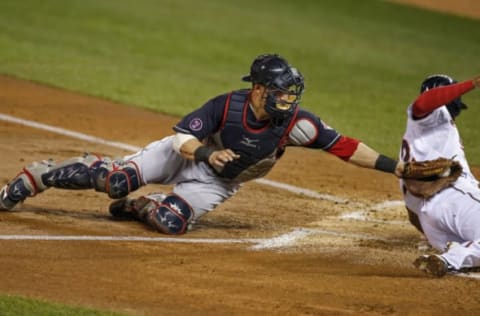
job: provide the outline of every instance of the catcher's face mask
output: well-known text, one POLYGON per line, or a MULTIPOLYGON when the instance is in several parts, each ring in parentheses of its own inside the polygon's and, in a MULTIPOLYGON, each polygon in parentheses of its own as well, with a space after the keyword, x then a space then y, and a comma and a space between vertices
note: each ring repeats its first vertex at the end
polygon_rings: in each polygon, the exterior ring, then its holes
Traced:
POLYGON ((300 101, 304 88, 304 83, 303 78, 299 72, 294 68, 290 67, 276 78, 267 86, 266 95, 265 111, 274 119, 285 119, 292 115, 300 101))
POLYGON ((266 88, 266 92, 262 95, 265 103, 264 108, 269 115, 274 124, 281 122, 293 114, 299 102, 304 89, 304 81, 303 77, 297 69, 290 66, 286 60, 277 54, 264 54, 257 57, 251 65, 250 74, 243 77, 242 80, 249 82, 260 84, 266 88))
POLYGON ((290 90, 286 91, 278 89, 267 89, 266 104, 266 109, 282 111, 287 111, 299 103, 300 97, 294 90, 290 90))

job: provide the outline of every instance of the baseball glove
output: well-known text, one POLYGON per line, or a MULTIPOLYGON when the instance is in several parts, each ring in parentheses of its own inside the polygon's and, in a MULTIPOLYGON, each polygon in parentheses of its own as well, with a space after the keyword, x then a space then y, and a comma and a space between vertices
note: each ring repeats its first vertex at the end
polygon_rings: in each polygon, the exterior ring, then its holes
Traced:
POLYGON ((462 168, 459 162, 452 159, 442 158, 438 158, 434 160, 406 162, 402 176, 405 187, 410 193, 418 197, 425 198, 430 198, 438 192, 454 183, 461 174, 462 172, 462 168))

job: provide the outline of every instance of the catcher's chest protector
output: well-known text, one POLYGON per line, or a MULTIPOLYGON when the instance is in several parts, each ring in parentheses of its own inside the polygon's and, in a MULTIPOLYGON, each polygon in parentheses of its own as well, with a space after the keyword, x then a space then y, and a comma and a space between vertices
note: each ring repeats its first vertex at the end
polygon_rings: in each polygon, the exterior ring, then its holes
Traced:
POLYGON ((283 142, 297 113, 290 118, 283 121, 281 125, 275 126, 269 124, 259 129, 254 129, 248 126, 247 122, 248 100, 248 90, 241 90, 231 93, 227 99, 225 108, 224 119, 219 133, 221 144, 216 144, 223 148, 229 148, 240 155, 240 158, 233 161, 227 164, 220 173, 221 176, 233 179, 243 171, 264 159, 270 157, 275 157, 277 151, 283 147, 283 142))

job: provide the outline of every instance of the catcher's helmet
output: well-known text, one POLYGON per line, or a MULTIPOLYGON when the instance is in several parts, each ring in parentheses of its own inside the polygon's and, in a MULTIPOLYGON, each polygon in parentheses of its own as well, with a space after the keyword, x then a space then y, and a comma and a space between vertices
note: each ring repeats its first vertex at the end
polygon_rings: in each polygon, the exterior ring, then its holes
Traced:
MULTIPOLYGON (((421 93, 427 91, 436 87, 445 86, 457 83, 456 80, 446 75, 440 74, 435 74, 437 75, 432 75, 428 77, 422 82, 420 90, 421 93)), ((467 109, 467 104, 463 103, 460 97, 447 104, 446 106, 448 110, 452 116, 454 118, 459 115, 461 110, 467 109)))
POLYGON ((293 114, 301 98, 304 88, 304 78, 296 68, 291 67, 285 59, 276 54, 264 54, 257 57, 253 62, 250 69, 250 74, 242 77, 243 81, 258 83, 264 85, 270 90, 267 97, 265 109, 273 119, 283 119, 287 118, 293 114), (288 100, 278 100, 278 93, 283 94, 288 94, 288 100))

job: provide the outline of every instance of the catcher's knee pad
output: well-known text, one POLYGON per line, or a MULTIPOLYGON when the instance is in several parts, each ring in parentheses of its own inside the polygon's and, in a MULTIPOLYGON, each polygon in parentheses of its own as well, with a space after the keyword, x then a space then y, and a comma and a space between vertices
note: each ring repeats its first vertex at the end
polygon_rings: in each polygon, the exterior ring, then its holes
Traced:
POLYGON ((142 184, 139 170, 137 165, 132 161, 108 161, 104 160, 94 164, 91 169, 94 188, 98 191, 106 192, 111 198, 118 199, 126 196, 131 192, 139 188, 142 184))
POLYGON ((186 231, 189 223, 193 218, 194 212, 191 206, 184 200, 175 194, 171 193, 161 202, 151 199, 151 202, 145 205, 145 221, 159 231, 166 234, 184 234, 186 231))

